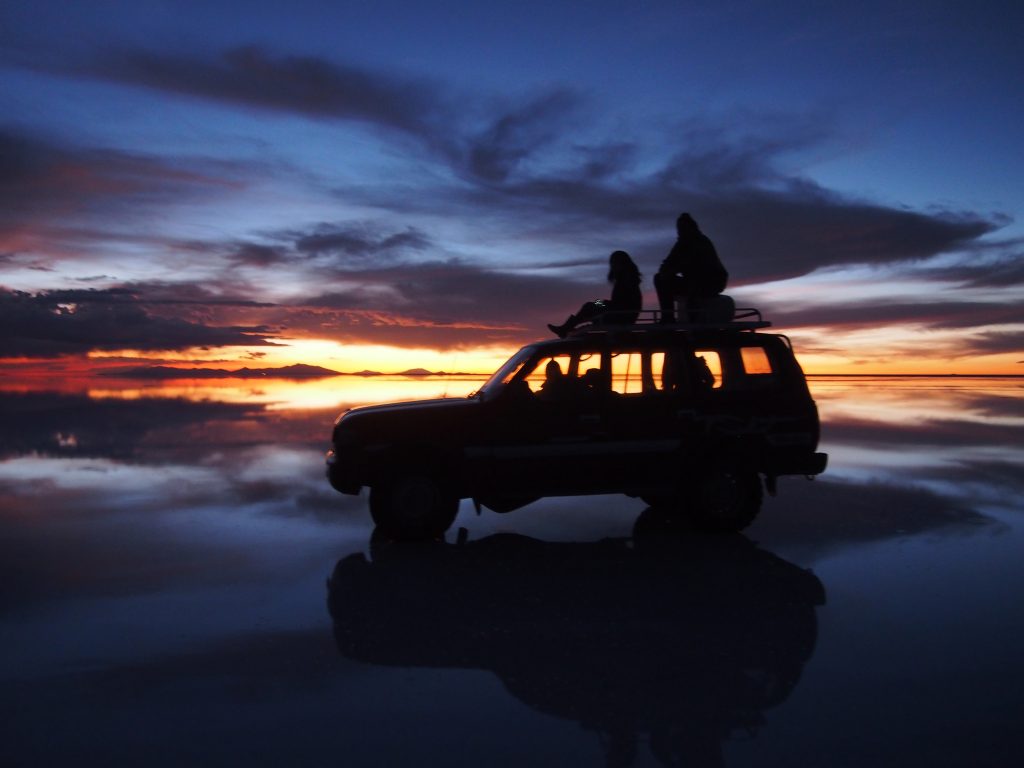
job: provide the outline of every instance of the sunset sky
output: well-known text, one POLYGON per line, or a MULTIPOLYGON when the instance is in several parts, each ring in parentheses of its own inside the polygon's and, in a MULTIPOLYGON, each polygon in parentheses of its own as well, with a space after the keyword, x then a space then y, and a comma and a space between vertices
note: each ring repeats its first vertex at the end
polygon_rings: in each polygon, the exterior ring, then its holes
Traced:
POLYGON ((0 351, 5 371, 84 371, 146 363, 221 367, 314 364, 336 369, 488 371, 585 300, 607 296, 606 257, 614 249, 629 250, 643 271, 647 306, 655 306, 652 277, 673 242, 675 217, 689 210, 715 243, 732 276, 728 292, 743 306, 758 306, 794 343, 808 372, 1024 374, 1024 6, 1019 2, 529 2, 137 2, 6 0, 0 9, 0 351))

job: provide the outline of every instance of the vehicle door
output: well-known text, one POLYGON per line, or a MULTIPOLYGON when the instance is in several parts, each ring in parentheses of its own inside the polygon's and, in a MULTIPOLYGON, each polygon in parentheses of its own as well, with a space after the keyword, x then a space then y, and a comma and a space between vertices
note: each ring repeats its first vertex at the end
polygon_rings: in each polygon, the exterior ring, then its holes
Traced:
POLYGON ((574 351, 539 354, 522 368, 503 393, 501 407, 493 409, 487 435, 485 450, 489 457, 488 468, 490 481, 499 489, 519 489, 526 495, 550 495, 587 491, 587 482, 592 482, 595 460, 607 438, 602 409, 607 391, 601 389, 602 374, 600 350, 574 351))
POLYGON ((607 432, 607 462, 603 470, 605 478, 620 491, 640 491, 664 474, 666 461, 678 450, 680 439, 673 429, 674 409, 673 379, 669 365, 672 358, 666 347, 647 345, 613 351, 608 354, 611 394, 603 414, 607 432))

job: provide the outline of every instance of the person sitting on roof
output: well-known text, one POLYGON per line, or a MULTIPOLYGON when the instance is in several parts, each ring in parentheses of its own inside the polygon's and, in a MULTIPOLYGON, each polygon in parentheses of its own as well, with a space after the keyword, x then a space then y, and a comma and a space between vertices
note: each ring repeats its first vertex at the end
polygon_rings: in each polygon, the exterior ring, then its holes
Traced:
POLYGON ((612 292, 610 300, 602 299, 585 303, 576 314, 570 315, 562 325, 548 324, 548 328, 562 339, 580 323, 593 320, 619 324, 630 324, 634 323, 642 307, 642 295, 640 289, 641 276, 637 266, 627 252, 618 249, 609 256, 609 270, 607 278, 612 285, 612 292))
POLYGON ((701 231, 697 223, 689 213, 682 213, 677 220, 678 239, 668 255, 663 261, 654 279, 663 323, 675 323, 674 304, 677 296, 683 296, 690 306, 698 304, 700 300, 716 296, 724 291, 728 280, 728 273, 724 267, 711 240, 701 231))

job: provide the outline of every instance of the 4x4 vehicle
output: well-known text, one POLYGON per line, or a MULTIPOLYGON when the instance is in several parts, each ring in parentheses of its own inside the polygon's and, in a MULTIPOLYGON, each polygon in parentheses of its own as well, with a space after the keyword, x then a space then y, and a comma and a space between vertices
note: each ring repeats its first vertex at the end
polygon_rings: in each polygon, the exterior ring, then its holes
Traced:
POLYGON ((819 416, 787 337, 758 331, 770 325, 754 310, 740 310, 732 323, 694 325, 641 322, 627 326, 589 326, 564 339, 536 342, 517 351, 477 392, 467 398, 409 402, 350 409, 336 420, 326 468, 332 487, 345 494, 358 494, 364 485, 370 489, 369 508, 376 525, 394 538, 430 538, 442 534, 452 524, 462 497, 498 512, 507 512, 545 496, 624 493, 709 530, 738 531, 757 516, 765 489, 774 494, 778 476, 823 473, 828 456, 817 452, 819 416))

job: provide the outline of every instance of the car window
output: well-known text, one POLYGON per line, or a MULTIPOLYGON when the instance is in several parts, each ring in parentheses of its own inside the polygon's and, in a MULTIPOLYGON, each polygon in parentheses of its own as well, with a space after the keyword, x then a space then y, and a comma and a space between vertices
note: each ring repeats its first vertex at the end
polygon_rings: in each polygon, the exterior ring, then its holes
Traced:
POLYGON ((637 394, 643 392, 642 365, 642 355, 638 352, 624 352, 611 355, 611 370, 612 374, 611 387, 612 391, 622 394, 637 394))
POLYGON ((539 392, 549 378, 556 377, 562 378, 566 376, 570 370, 571 358, 566 354, 542 357, 524 379, 533 393, 539 392), (553 362, 557 368, 548 366, 553 362))
POLYGON ((664 378, 666 354, 664 351, 655 351, 650 354, 651 379, 650 386, 659 390, 664 389, 664 378))
POLYGON ((601 366, 601 358, 600 354, 594 353, 583 353, 578 357, 576 373, 578 377, 582 379, 587 372, 595 369, 600 370, 601 366))
MULTIPOLYGON (((611 354, 610 361, 612 378, 611 385, 612 391, 620 394, 631 395, 661 391, 674 386, 673 376, 666 374, 666 363, 667 355, 665 351, 645 351, 625 351, 611 354)), ((681 381, 681 377, 676 378, 681 381)))
POLYGON ((722 367, 721 357, 718 351, 712 350, 697 350, 695 354, 697 366, 696 365, 697 380, 706 386, 709 382, 712 389, 719 389, 723 386, 722 367))
POLYGON ((514 377, 533 353, 533 349, 529 347, 524 347, 498 369, 481 387, 480 392, 492 395, 514 377))
POLYGON ((741 358, 744 372, 749 375, 770 375, 772 372, 771 364, 764 347, 743 347, 741 350, 741 358))

